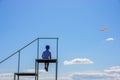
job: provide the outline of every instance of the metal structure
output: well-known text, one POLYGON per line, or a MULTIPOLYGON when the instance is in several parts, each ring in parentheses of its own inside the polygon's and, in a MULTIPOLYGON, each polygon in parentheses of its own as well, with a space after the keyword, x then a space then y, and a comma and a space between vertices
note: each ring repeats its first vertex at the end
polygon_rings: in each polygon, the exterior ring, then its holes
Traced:
POLYGON ((14 80, 16 80, 17 77, 17 80, 19 80, 19 77, 22 76, 34 76, 35 78, 35 80, 39 80, 39 64, 42 63, 47 62, 51 63, 55 63, 56 65, 55 69, 56 67, 55 72, 55 80, 57 80, 58 75, 57 77, 58 73, 58 38, 38 38, 34 40, 29 43, 17 51, 6 58, 0 62, 0 64, 4 62, 16 54, 18 54, 18 69, 17 73, 14 73, 14 80), (35 60, 35 73, 20 73, 20 63, 21 55, 21 51, 33 43, 36 42, 37 40, 37 56, 35 60), (42 39, 52 39, 56 40, 56 59, 47 60, 41 59, 39 59, 39 46, 40 48, 39 41, 42 39))

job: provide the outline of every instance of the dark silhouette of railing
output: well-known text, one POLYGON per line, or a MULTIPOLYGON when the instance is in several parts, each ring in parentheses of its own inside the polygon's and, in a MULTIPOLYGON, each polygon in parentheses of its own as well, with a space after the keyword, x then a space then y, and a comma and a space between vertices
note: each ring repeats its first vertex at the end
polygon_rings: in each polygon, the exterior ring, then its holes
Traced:
POLYGON ((19 52, 28 46, 33 43, 37 40, 39 40, 39 38, 36 38, 36 39, 32 41, 18 50, 6 58, 1 61, 0 60, 0 64, 1 64, 10 58, 18 53, 21 53, 19 52))
MULTIPOLYGON (((15 52, 1 61, 0 61, 0 64, 4 63, 5 61, 7 61, 9 58, 13 57, 14 55, 18 54, 18 73, 16 73, 14 74, 14 80, 15 80, 15 75, 18 75, 18 80, 19 80, 19 75, 21 75, 21 76, 30 75, 31 76, 35 75, 35 80, 37 79, 38 80, 38 75, 39 74, 37 69, 40 69, 38 68, 39 67, 39 65, 38 66, 39 62, 41 62, 42 61, 45 62, 42 60, 39 59, 39 41, 40 39, 55 39, 56 40, 56 44, 57 46, 56 46, 56 61, 54 61, 56 63, 56 76, 55 76, 56 77, 55 80, 57 80, 57 73, 58 73, 58 38, 36 38, 36 39, 34 39, 34 40, 27 44, 28 44, 22 47, 23 47, 16 51, 16 52, 15 52), (35 59, 37 63, 37 61, 39 61, 37 65, 35 65, 35 72, 37 72, 37 73, 26 73, 26 74, 25 73, 20 73, 20 58, 21 58, 21 55, 20 54, 21 54, 21 51, 33 43, 37 41, 37 57, 36 57, 37 59, 35 59), (36 78, 37 77, 37 78, 36 78)), ((51 62, 50 60, 48 62, 51 62)))

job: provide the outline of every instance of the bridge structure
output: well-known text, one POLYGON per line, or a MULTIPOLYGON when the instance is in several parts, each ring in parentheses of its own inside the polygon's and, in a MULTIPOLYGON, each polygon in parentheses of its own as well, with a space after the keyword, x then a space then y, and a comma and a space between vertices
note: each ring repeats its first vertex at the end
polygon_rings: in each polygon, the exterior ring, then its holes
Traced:
POLYGON ((58 80, 58 39, 60 38, 55 37, 53 38, 37 38, 32 41, 18 50, 6 58, 4 60, 0 61, 0 64, 4 63, 5 61, 10 60, 8 59, 12 57, 17 54, 18 54, 18 60, 17 64, 18 68, 17 66, 17 72, 14 73, 14 80, 20 80, 20 76, 34 76, 35 78, 35 80, 39 80, 39 73, 40 75, 39 70, 39 64, 47 62, 51 63, 55 63, 55 80, 58 80), (31 73, 32 72, 23 72, 25 73, 21 72, 20 73, 20 69, 21 65, 20 67, 21 61, 21 51, 25 49, 27 47, 34 43, 37 42, 37 50, 36 48, 37 52, 37 55, 35 60, 34 58, 35 62, 34 65, 35 63, 34 67, 35 65, 35 70, 34 68, 35 72, 31 73), (48 60, 42 59, 40 59, 39 56, 40 52, 39 54, 40 43, 39 45, 40 41, 41 40, 55 40, 56 44, 55 42, 56 46, 56 53, 55 51, 56 55, 56 57, 57 58, 48 60))

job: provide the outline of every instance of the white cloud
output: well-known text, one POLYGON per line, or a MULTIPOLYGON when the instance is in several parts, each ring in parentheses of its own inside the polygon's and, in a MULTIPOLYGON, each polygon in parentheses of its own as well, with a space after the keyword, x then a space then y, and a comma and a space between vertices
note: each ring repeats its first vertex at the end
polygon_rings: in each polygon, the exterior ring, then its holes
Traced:
POLYGON ((12 73, 0 73, 0 80, 13 80, 14 74, 12 73))
POLYGON ((114 67, 110 67, 110 69, 104 70, 104 72, 111 73, 117 73, 118 74, 119 73, 120 75, 120 66, 112 66, 114 67))
MULTIPOLYGON (((24 72, 34 73, 35 71, 35 69, 29 69, 24 72)), ((39 70, 40 73, 47 72, 44 70, 39 70)))
MULTIPOLYGON (((39 80, 49 80, 47 79, 51 80, 54 80, 54 76, 50 73, 45 71, 46 70, 39 70, 39 75, 40 73, 39 78, 39 80), (47 76, 46 77, 46 75, 47 75, 47 76)), ((14 73, 0 73, 0 80, 14 80, 14 73)), ((32 77, 28 76, 30 77, 27 76, 23 76, 25 77, 21 76, 20 79, 21 80, 34 80, 34 76, 30 76, 32 77)), ((34 73, 36 71, 33 69, 29 69, 22 72, 26 73, 24 72, 30 73, 34 73)))
POLYGON ((113 38, 107 38, 106 41, 113 41, 115 39, 113 38))
POLYGON ((58 77, 58 80, 71 80, 73 79, 69 76, 68 75, 64 76, 58 77))
MULTIPOLYGON (((53 75, 49 73, 41 73, 39 76, 39 80, 54 80, 55 79, 54 75, 53 75)), ((0 73, 0 80, 14 80, 14 73, 0 73)), ((33 76, 29 77, 31 76, 22 76, 21 75, 20 80, 34 80, 36 78, 33 76)))
POLYGON ((115 77, 118 75, 114 75, 113 77, 113 75, 102 72, 82 72, 80 73, 75 73, 71 75, 71 78, 74 80, 111 80, 109 79, 113 80, 118 78, 115 77))
POLYGON ((78 72, 70 74, 70 75, 72 79, 73 80, 120 80, 120 73, 117 73, 120 72, 119 70, 120 68, 120 66, 114 66, 109 69, 105 70, 101 72, 93 72, 95 71, 89 72, 78 72), (119 71, 117 71, 117 70, 118 70, 119 71))
MULTIPOLYGON (((87 72, 89 71, 79 72, 71 73, 64 75, 58 77, 58 80, 120 80, 120 72, 119 74, 120 70, 120 66, 112 66, 114 67, 110 67, 109 69, 106 69, 100 72, 101 71, 91 71, 87 72)), ((48 72, 49 73, 41 73, 39 76, 39 80, 49 80, 47 79, 51 80, 54 80, 55 79, 54 75, 48 72), (47 78, 46 76, 47 74, 47 78)), ((14 77, 14 73, 0 73, 0 80, 14 80, 13 77, 14 77)), ((34 80, 34 77, 20 77, 20 80, 34 80)), ((31 71, 33 70, 29 70, 27 71, 31 71)))
POLYGON ((75 59, 68 61, 69 60, 64 61, 64 65, 68 65, 77 64, 92 64, 94 62, 89 59, 85 58, 75 58, 75 59))

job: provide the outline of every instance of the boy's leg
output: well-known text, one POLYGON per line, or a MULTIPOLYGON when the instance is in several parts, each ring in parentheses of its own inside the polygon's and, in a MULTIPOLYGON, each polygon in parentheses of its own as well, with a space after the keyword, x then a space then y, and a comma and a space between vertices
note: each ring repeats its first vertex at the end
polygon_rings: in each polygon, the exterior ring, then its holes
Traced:
POLYGON ((47 69, 49 67, 49 63, 47 61, 46 65, 47 69))
POLYGON ((48 71, 48 63, 45 62, 45 70, 48 71))
POLYGON ((46 69, 46 61, 44 64, 44 69, 46 69))
POLYGON ((49 63, 50 62, 46 63, 46 66, 48 72, 49 63))
POLYGON ((45 70, 48 71, 49 63, 47 61, 45 64, 45 70))

